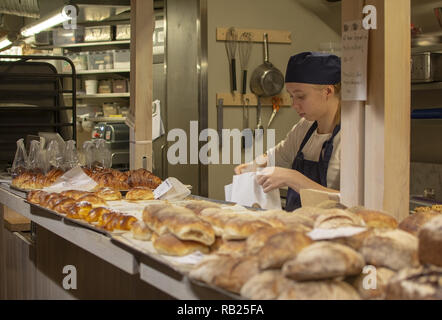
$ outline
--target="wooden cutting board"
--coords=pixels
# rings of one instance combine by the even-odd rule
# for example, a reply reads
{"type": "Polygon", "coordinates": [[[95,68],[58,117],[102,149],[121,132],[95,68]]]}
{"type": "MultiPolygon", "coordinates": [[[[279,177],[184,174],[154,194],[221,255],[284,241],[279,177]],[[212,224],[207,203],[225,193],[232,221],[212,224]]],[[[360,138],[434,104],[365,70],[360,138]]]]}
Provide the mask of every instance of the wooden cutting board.
{"type": "Polygon", "coordinates": [[[30,220],[23,216],[6,206],[4,206],[4,222],[5,228],[12,232],[25,231],[30,231],[30,220]]]}

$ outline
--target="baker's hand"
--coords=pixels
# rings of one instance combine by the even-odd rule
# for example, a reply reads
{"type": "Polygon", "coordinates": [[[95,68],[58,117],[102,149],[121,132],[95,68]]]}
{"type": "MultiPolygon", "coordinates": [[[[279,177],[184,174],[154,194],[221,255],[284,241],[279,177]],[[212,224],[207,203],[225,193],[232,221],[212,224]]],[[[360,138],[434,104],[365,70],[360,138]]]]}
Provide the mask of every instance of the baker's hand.
{"type": "Polygon", "coordinates": [[[295,170],[278,167],[266,167],[257,173],[257,182],[263,187],[263,191],[266,193],[278,188],[280,188],[288,186],[288,181],[296,178],[297,171],[295,170]]]}
{"type": "Polygon", "coordinates": [[[237,175],[248,172],[253,172],[257,171],[258,168],[262,168],[266,167],[267,163],[267,155],[262,155],[258,157],[254,160],[254,161],[239,165],[234,168],[234,171],[236,175],[237,175]]]}

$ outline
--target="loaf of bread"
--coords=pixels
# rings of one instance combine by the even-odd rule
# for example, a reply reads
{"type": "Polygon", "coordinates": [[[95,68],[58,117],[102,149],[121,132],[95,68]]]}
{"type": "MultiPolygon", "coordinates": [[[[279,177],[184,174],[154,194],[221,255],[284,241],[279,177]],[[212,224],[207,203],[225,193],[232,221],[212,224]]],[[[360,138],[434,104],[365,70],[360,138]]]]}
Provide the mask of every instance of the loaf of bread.
{"type": "MultiPolygon", "coordinates": [[[[215,249],[213,244],[211,247],[211,252],[215,252],[218,254],[225,254],[233,256],[244,256],[246,251],[246,242],[242,240],[224,240],[221,238],[217,238],[219,242],[216,249],[215,249]]],[[[215,243],[217,242],[216,240],[215,243]]]]}
{"type": "Polygon", "coordinates": [[[240,293],[244,297],[253,300],[270,300],[277,299],[280,294],[287,289],[292,285],[292,281],[284,276],[280,270],[266,270],[251,277],[242,287],[240,293]]]}
{"type": "Polygon", "coordinates": [[[57,213],[64,214],[66,215],[69,211],[70,209],[76,202],[74,199],[66,197],[54,207],[54,209],[57,213]]]}
{"type": "Polygon", "coordinates": [[[358,215],[351,212],[338,209],[328,209],[327,212],[319,216],[315,221],[314,228],[328,229],[335,228],[354,226],[358,227],[361,226],[365,226],[364,220],[358,215]]]}
{"type": "Polygon", "coordinates": [[[84,191],[76,190],[69,190],[61,192],[61,195],[72,198],[75,200],[77,200],[82,197],[86,195],[93,195],[93,193],[84,191]]]}
{"type": "Polygon", "coordinates": [[[222,234],[223,239],[228,240],[240,240],[247,239],[251,235],[261,228],[268,228],[273,226],[270,223],[260,220],[254,217],[240,215],[236,217],[229,219],[225,224],[223,229],[222,234]]]}
{"type": "Polygon", "coordinates": [[[152,230],[160,235],[167,233],[171,233],[182,240],[190,240],[199,242],[209,246],[215,241],[215,233],[210,224],[200,219],[194,212],[189,209],[175,206],[168,206],[158,211],[150,209],[153,207],[146,207],[143,212],[143,220],[152,230]]]}
{"type": "Polygon", "coordinates": [[[85,195],[77,199],[78,203],[79,202],[85,201],[91,203],[94,208],[96,207],[105,206],[107,205],[106,201],[101,198],[97,196],[92,194],[93,195],[85,195]]]}
{"type": "Polygon", "coordinates": [[[434,211],[420,211],[422,212],[417,212],[408,216],[408,217],[401,221],[399,225],[399,229],[406,231],[416,236],[417,236],[419,231],[421,227],[429,221],[436,217],[440,215],[438,212],[434,211]]]}
{"type": "Polygon", "coordinates": [[[84,219],[92,209],[93,207],[91,203],[83,201],[84,202],[77,202],[73,205],[70,208],[66,215],[68,218],[77,219],[84,219]]]}
{"type": "Polygon", "coordinates": [[[379,267],[381,268],[369,268],[366,273],[362,273],[358,276],[352,281],[352,285],[355,287],[362,299],[376,300],[385,298],[387,285],[390,280],[396,273],[395,271],[385,268],[379,267]]]}
{"type": "Polygon", "coordinates": [[[390,215],[386,213],[372,210],[364,209],[366,208],[358,206],[347,209],[351,212],[356,214],[362,218],[368,227],[379,228],[384,228],[395,229],[398,227],[398,223],[396,219],[390,215]]]}
{"type": "Polygon", "coordinates": [[[85,220],[89,223],[93,223],[98,222],[100,218],[104,213],[108,213],[112,211],[111,210],[107,208],[103,207],[96,207],[91,210],[85,218],[85,220]]]}
{"type": "Polygon", "coordinates": [[[344,205],[336,201],[332,200],[326,200],[316,205],[317,208],[326,209],[339,209],[344,210],[348,208],[344,205]]]}
{"type": "Polygon", "coordinates": [[[327,213],[329,211],[328,210],[321,208],[314,207],[310,207],[306,206],[307,207],[302,207],[295,210],[291,213],[294,215],[300,216],[307,217],[313,220],[314,222],[320,216],[321,216],[327,213]]]}
{"type": "Polygon", "coordinates": [[[409,267],[415,267],[419,265],[418,256],[418,238],[404,231],[398,229],[390,230],[379,230],[375,232],[365,239],[360,249],[360,252],[363,256],[367,264],[373,265],[377,267],[385,267],[394,270],[398,270],[409,267]]]}
{"type": "Polygon", "coordinates": [[[96,195],[102,199],[108,201],[113,201],[120,200],[122,199],[122,195],[121,192],[115,189],[107,187],[99,187],[97,191],[94,192],[95,194],[96,195]]]}
{"type": "Polygon", "coordinates": [[[279,295],[278,300],[360,300],[360,296],[352,286],[345,282],[333,280],[327,280],[323,281],[315,281],[295,282],[291,282],[290,286],[279,295]]]}
{"type": "Polygon", "coordinates": [[[160,235],[153,241],[153,245],[159,254],[173,256],[184,256],[192,253],[196,251],[200,251],[202,253],[209,253],[209,247],[199,242],[179,239],[173,235],[169,233],[160,235]]]}
{"type": "Polygon", "coordinates": [[[366,238],[367,238],[374,233],[377,229],[373,228],[367,228],[367,230],[361,232],[351,236],[346,237],[342,237],[331,239],[330,241],[337,243],[339,243],[349,247],[357,251],[359,251],[362,245],[366,238]]]}
{"type": "Polygon", "coordinates": [[[134,223],[131,230],[133,238],[139,240],[146,241],[150,241],[152,237],[152,230],[141,220],[139,220],[135,222],[134,223]]]}
{"type": "Polygon", "coordinates": [[[239,260],[232,260],[232,257],[229,255],[213,254],[205,257],[192,268],[189,273],[189,277],[194,280],[200,281],[204,282],[208,284],[212,284],[215,278],[220,272],[228,267],[232,267],[232,263],[239,260]]]}
{"type": "Polygon", "coordinates": [[[125,196],[126,200],[154,200],[154,195],[151,188],[147,187],[140,186],[138,187],[134,187],[129,190],[125,196]]]}
{"type": "Polygon", "coordinates": [[[289,230],[282,228],[261,228],[247,238],[246,243],[246,250],[247,254],[252,255],[254,255],[258,253],[261,248],[265,245],[269,238],[278,233],[284,232],[289,230]]]}
{"type": "Polygon", "coordinates": [[[230,219],[238,217],[239,214],[231,210],[226,209],[212,208],[207,208],[200,211],[199,218],[211,224],[211,225],[215,232],[216,236],[222,236],[225,225],[230,219]]]}
{"type": "Polygon", "coordinates": [[[283,232],[280,232],[271,236],[266,242],[264,246],[259,250],[257,255],[260,269],[264,269],[281,268],[284,263],[289,260],[294,258],[300,251],[312,243],[311,239],[303,233],[292,231],[287,231],[283,232]]]}
{"type": "Polygon", "coordinates": [[[200,214],[201,211],[207,208],[218,208],[222,207],[218,204],[214,202],[202,200],[190,200],[183,206],[193,211],[194,213],[199,214],[200,214]]]}
{"type": "Polygon", "coordinates": [[[27,195],[27,201],[28,201],[35,204],[39,204],[40,202],[40,196],[45,195],[47,195],[47,193],[41,190],[32,190],[34,191],[30,191],[27,195]]]}
{"type": "Polygon", "coordinates": [[[361,254],[346,246],[336,243],[324,241],[319,241],[301,250],[294,259],[287,261],[283,266],[282,271],[285,276],[294,280],[298,281],[319,280],[360,274],[365,264],[364,259],[361,254]]]}
{"type": "Polygon", "coordinates": [[[214,276],[213,283],[214,285],[235,293],[239,294],[244,284],[252,277],[259,273],[258,263],[256,257],[231,257],[229,263],[223,265],[223,267],[219,269],[219,273],[214,276]]]}
{"type": "Polygon", "coordinates": [[[421,227],[418,235],[419,241],[419,247],[418,249],[419,259],[422,264],[431,264],[442,267],[442,214],[429,221],[421,227]]]}
{"type": "Polygon", "coordinates": [[[426,265],[415,268],[408,268],[401,270],[394,276],[390,280],[387,286],[386,293],[386,299],[391,300],[442,300],[442,268],[437,266],[430,265],[426,265]]]}

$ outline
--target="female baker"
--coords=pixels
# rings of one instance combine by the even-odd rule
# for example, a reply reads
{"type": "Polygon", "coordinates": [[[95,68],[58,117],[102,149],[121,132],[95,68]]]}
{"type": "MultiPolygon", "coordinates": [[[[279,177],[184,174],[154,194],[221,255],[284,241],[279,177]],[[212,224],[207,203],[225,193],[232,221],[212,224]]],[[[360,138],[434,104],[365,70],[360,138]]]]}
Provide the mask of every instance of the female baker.
{"type": "Polygon", "coordinates": [[[285,210],[292,211],[302,206],[299,193],[301,189],[315,189],[330,192],[338,192],[340,185],[340,91],[341,68],[340,59],[334,55],[311,52],[304,52],[293,56],[289,60],[285,76],[286,88],[292,99],[292,106],[301,118],[287,135],[286,139],[282,141],[274,148],[267,151],[267,153],[257,158],[253,162],[240,165],[235,168],[235,174],[254,170],[258,167],[264,167],[257,176],[257,180],[266,193],[277,188],[288,187],[287,199],[285,210]]]}

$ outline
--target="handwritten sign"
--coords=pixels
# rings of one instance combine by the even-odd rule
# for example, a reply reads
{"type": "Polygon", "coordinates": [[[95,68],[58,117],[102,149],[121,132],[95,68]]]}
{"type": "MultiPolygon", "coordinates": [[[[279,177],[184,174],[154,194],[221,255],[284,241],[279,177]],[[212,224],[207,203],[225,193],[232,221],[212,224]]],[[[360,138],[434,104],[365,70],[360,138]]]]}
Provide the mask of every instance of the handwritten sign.
{"type": "Polygon", "coordinates": [[[368,44],[368,30],[365,30],[362,26],[362,21],[359,20],[344,22],[342,36],[342,55],[341,59],[342,65],[342,80],[343,89],[341,95],[342,101],[365,101],[367,98],[367,66],[368,44]]]}

